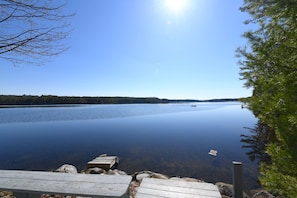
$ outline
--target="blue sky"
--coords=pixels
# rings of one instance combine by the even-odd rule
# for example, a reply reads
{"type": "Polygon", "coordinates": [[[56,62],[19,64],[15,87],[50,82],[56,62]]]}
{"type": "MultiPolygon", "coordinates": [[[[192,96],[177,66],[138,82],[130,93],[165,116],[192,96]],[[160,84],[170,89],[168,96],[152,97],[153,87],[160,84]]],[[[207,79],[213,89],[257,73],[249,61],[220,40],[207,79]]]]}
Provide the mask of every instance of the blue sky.
{"type": "Polygon", "coordinates": [[[66,42],[70,49],[57,57],[53,57],[51,61],[42,66],[28,65],[23,65],[16,67],[7,62],[1,61],[1,76],[0,80],[1,88],[0,94],[80,96],[121,96],[144,97],[155,97],[173,99],[201,99],[246,97],[251,95],[251,91],[243,87],[243,81],[239,80],[239,66],[235,57],[235,51],[237,47],[246,45],[246,40],[240,36],[250,28],[242,23],[249,17],[238,10],[243,1],[225,0],[183,0],[185,5],[174,9],[166,4],[166,0],[76,0],[68,2],[66,9],[70,11],[75,11],[76,15],[72,19],[72,32],[66,42]]]}

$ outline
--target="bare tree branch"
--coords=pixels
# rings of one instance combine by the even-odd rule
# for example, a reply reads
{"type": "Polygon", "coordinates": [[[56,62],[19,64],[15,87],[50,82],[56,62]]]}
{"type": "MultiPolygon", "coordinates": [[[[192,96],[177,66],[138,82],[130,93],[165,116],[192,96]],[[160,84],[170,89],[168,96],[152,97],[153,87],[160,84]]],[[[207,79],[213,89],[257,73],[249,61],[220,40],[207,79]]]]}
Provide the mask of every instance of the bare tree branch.
{"type": "Polygon", "coordinates": [[[70,24],[69,19],[75,14],[65,14],[62,9],[67,5],[59,1],[47,0],[0,0],[0,58],[15,64],[20,64],[27,63],[39,65],[44,63],[47,58],[60,54],[69,48],[64,44],[64,40],[68,37],[70,30],[70,24]]]}

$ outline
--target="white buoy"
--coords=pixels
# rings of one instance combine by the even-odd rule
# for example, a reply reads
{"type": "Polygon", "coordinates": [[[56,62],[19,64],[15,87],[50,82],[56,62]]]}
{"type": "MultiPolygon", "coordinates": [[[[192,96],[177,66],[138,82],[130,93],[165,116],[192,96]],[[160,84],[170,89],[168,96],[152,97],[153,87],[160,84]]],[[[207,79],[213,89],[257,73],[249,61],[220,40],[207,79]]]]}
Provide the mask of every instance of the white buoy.
{"type": "Polygon", "coordinates": [[[216,150],[211,149],[208,154],[213,156],[217,156],[218,151],[216,150]]]}

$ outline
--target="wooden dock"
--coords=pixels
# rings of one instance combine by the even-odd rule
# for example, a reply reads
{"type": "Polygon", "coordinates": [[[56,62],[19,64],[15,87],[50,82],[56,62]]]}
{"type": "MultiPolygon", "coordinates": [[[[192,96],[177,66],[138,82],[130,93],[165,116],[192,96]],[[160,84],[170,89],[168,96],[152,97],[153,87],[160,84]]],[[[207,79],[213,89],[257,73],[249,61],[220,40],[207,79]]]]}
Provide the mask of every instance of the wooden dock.
{"type": "Polygon", "coordinates": [[[136,198],[221,198],[221,195],[218,189],[214,184],[208,183],[189,182],[185,181],[173,180],[168,180],[149,178],[144,178],[136,194],[136,198]]]}
{"type": "Polygon", "coordinates": [[[132,177],[127,175],[106,175],[84,174],[77,174],[54,172],[28,171],[8,170],[0,170],[0,190],[13,191],[14,195],[18,198],[40,198],[41,194],[50,194],[67,195],[87,197],[97,197],[95,198],[104,197],[121,197],[126,196],[132,177]]]}
{"type": "MultiPolygon", "coordinates": [[[[40,198],[40,194],[52,194],[78,196],[89,197],[128,197],[129,195],[128,190],[131,183],[132,177],[128,175],[109,175],[77,174],[50,172],[32,171],[0,170],[0,190],[13,191],[15,196],[18,198],[40,198]]],[[[167,179],[144,178],[141,183],[136,193],[135,198],[220,198],[222,197],[217,186],[210,183],[203,183],[179,180],[167,179]]],[[[116,156],[108,156],[104,154],[88,162],[87,166],[90,168],[97,167],[105,169],[110,169],[119,162],[119,158],[116,156]]]]}
{"type": "Polygon", "coordinates": [[[87,165],[89,169],[90,168],[97,167],[107,170],[111,168],[115,165],[119,163],[119,158],[116,156],[112,156],[102,155],[96,158],[91,161],[89,161],[87,165]]]}

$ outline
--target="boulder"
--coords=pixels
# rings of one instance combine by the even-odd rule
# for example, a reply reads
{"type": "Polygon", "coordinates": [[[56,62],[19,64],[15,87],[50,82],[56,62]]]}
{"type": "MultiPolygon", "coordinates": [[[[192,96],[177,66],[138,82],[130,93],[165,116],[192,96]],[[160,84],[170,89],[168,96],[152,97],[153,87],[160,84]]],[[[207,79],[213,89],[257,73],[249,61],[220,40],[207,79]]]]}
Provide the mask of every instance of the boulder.
{"type": "Polygon", "coordinates": [[[9,191],[0,191],[0,198],[15,198],[13,195],[13,193],[9,191]]]}
{"type": "Polygon", "coordinates": [[[203,183],[204,181],[196,179],[197,178],[183,177],[184,178],[176,177],[171,177],[170,180],[184,181],[191,182],[199,182],[203,183]]]}
{"type": "Polygon", "coordinates": [[[139,173],[141,174],[137,174],[136,177],[136,181],[142,182],[141,181],[145,178],[150,178],[151,177],[149,173],[139,173]]]}
{"type": "Polygon", "coordinates": [[[195,178],[185,177],[183,177],[182,180],[189,182],[198,182],[203,183],[204,181],[199,180],[195,178]]]}
{"type": "Polygon", "coordinates": [[[89,174],[104,174],[107,172],[103,169],[98,167],[93,167],[95,168],[90,168],[84,171],[84,173],[89,174]]]}
{"type": "MultiPolygon", "coordinates": [[[[217,182],[215,185],[218,187],[221,194],[223,198],[233,197],[233,185],[221,182],[217,182]]],[[[246,194],[248,193],[243,192],[243,198],[251,198],[246,194]]]]}
{"type": "Polygon", "coordinates": [[[57,169],[56,168],[56,172],[73,173],[74,174],[78,173],[77,168],[75,166],[67,164],[65,164],[63,165],[57,169]]]}
{"type": "Polygon", "coordinates": [[[183,181],[183,179],[179,177],[171,177],[170,180],[183,181]]]}
{"type": "Polygon", "coordinates": [[[221,195],[223,196],[223,195],[228,197],[232,197],[233,193],[233,185],[221,182],[219,182],[215,184],[218,188],[219,190],[221,195]]]}
{"type": "Polygon", "coordinates": [[[252,198],[274,198],[276,197],[272,195],[268,192],[263,190],[259,192],[258,192],[255,194],[254,194],[252,198]]]}
{"type": "Polygon", "coordinates": [[[158,173],[152,173],[151,176],[152,178],[163,179],[168,179],[170,178],[166,175],[158,173]]]}
{"type": "Polygon", "coordinates": [[[107,174],[110,175],[129,175],[125,172],[117,169],[111,170],[112,169],[108,170],[107,174]]]}
{"type": "Polygon", "coordinates": [[[130,198],[134,198],[139,188],[140,184],[140,182],[134,181],[133,180],[130,184],[129,189],[130,198]]]}

